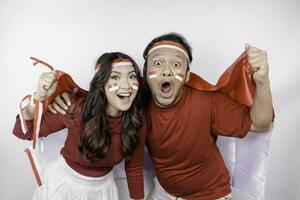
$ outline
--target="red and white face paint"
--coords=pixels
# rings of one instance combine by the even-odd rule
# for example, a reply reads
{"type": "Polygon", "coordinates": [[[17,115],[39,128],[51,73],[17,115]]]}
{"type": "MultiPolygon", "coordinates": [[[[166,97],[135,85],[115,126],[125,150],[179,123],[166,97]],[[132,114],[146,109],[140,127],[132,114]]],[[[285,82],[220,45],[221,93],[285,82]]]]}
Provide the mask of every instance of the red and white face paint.
{"type": "Polygon", "coordinates": [[[132,85],[132,89],[137,90],[138,90],[139,86],[138,82],[133,82],[132,85]]]}
{"type": "Polygon", "coordinates": [[[149,70],[148,75],[149,78],[152,79],[157,77],[157,74],[155,70],[149,70]]]}
{"type": "Polygon", "coordinates": [[[115,91],[119,89],[118,83],[113,83],[108,85],[108,90],[111,92],[115,91]]]}
{"type": "Polygon", "coordinates": [[[175,76],[176,79],[182,82],[184,79],[184,74],[182,73],[177,73],[175,76]]]}

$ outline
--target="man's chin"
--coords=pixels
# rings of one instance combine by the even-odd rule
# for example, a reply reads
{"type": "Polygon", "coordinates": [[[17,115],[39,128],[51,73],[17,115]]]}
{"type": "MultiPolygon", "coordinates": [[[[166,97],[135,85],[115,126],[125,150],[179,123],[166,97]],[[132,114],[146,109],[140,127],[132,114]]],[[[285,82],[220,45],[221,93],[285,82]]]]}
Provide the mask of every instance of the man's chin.
{"type": "Polygon", "coordinates": [[[158,97],[159,98],[155,98],[155,104],[160,107],[169,107],[173,105],[175,101],[173,97],[172,98],[168,98],[158,97]]]}

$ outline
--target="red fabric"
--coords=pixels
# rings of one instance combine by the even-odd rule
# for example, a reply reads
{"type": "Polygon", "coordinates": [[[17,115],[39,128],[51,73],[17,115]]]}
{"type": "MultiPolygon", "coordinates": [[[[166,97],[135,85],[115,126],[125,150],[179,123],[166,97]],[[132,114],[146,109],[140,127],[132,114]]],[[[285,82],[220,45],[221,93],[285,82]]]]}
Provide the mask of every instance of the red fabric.
{"type": "Polygon", "coordinates": [[[47,99],[44,103],[44,107],[43,111],[46,112],[48,109],[48,105],[52,104],[52,103],[57,95],[59,95],[64,92],[71,93],[73,93],[75,89],[76,91],[76,95],[80,97],[81,96],[85,96],[87,93],[87,91],[81,88],[75,83],[70,75],[64,72],[57,70],[57,87],[55,92],[49,97],[47,99]]]}
{"type": "Polygon", "coordinates": [[[191,73],[190,80],[186,84],[187,86],[204,91],[220,91],[227,95],[231,98],[245,105],[252,106],[255,95],[256,89],[255,83],[253,79],[253,71],[249,63],[248,64],[247,55],[244,51],[239,57],[221,76],[218,81],[216,85],[213,85],[207,82],[196,74],[191,73]]]}

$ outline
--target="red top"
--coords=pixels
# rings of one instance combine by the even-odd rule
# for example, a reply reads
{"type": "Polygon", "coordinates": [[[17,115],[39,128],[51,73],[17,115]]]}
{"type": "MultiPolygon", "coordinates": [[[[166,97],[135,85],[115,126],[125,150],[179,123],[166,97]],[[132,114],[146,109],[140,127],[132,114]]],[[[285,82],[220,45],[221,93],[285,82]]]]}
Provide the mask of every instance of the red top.
{"type": "Polygon", "coordinates": [[[173,106],[169,108],[161,108],[155,105],[153,101],[150,106],[150,115],[151,127],[147,136],[147,142],[150,153],[156,168],[157,178],[164,189],[171,194],[186,199],[191,199],[204,200],[221,198],[231,192],[230,185],[230,177],[216,143],[218,135],[238,137],[244,137],[250,129],[251,124],[250,113],[250,108],[234,101],[220,92],[208,92],[202,91],[185,86],[180,100],[173,106]]]}
{"type": "MultiPolygon", "coordinates": [[[[97,160],[91,163],[87,163],[80,154],[78,148],[82,129],[81,120],[81,113],[83,98],[76,102],[76,109],[78,109],[73,119],[71,122],[68,115],[55,114],[48,112],[43,113],[39,136],[44,137],[68,127],[68,134],[64,146],[61,150],[61,153],[70,167],[79,173],[86,176],[97,177],[103,176],[109,173],[115,165],[119,164],[124,158],[124,156],[121,147],[121,137],[122,117],[108,117],[108,125],[111,135],[111,149],[108,153],[105,159],[97,160]]],[[[125,166],[130,196],[133,199],[143,198],[144,194],[143,179],[143,164],[144,148],[146,128],[147,124],[144,119],[143,126],[139,132],[140,143],[129,161],[125,162],[125,166]]],[[[22,139],[32,140],[33,120],[27,120],[26,123],[29,130],[27,134],[23,134],[19,117],[18,115],[13,130],[13,134],[22,139]]]]}

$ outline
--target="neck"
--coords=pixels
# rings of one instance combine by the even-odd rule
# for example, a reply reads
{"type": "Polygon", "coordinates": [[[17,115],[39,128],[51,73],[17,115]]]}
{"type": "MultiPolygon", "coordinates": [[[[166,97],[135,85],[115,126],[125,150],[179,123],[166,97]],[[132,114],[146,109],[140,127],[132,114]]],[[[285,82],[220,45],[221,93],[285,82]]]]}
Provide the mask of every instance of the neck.
{"type": "Polygon", "coordinates": [[[107,108],[106,112],[107,114],[108,115],[112,117],[120,117],[123,113],[123,111],[111,109],[107,108]]]}

